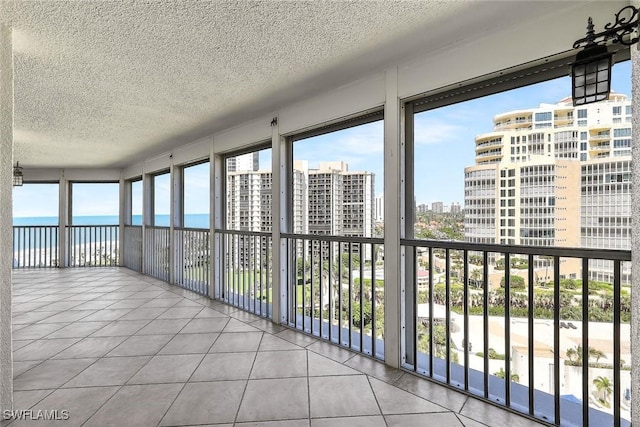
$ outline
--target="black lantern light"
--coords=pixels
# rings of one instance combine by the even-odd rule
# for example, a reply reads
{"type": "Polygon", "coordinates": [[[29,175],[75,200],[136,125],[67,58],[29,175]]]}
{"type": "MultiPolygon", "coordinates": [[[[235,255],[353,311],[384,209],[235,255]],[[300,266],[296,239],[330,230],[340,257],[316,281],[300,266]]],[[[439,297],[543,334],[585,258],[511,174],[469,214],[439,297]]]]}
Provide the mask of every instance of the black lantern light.
{"type": "Polygon", "coordinates": [[[583,46],[583,50],[578,53],[571,68],[572,80],[572,91],[573,105],[576,106],[606,100],[610,95],[611,70],[613,63],[613,54],[607,47],[607,41],[612,39],[614,44],[618,43],[627,46],[638,42],[638,35],[632,36],[638,26],[638,9],[632,6],[626,6],[617,13],[615,22],[605,25],[605,30],[599,33],[595,33],[592,18],[588,18],[587,32],[586,37],[576,41],[573,46],[576,49],[583,46]]]}
{"type": "Polygon", "coordinates": [[[23,174],[21,166],[20,168],[18,162],[16,162],[16,166],[13,169],[13,186],[22,186],[23,184],[23,174]]]}

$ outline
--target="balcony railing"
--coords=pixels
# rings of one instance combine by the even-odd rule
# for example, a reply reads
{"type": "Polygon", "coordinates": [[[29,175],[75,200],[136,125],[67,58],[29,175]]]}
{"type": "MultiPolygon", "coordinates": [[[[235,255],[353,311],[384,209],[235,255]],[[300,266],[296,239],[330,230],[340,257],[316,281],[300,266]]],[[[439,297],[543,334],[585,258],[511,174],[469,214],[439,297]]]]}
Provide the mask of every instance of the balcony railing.
{"type": "Polygon", "coordinates": [[[124,228],[123,242],[124,248],[123,265],[126,267],[138,272],[142,272],[142,226],[126,225],[124,228]]]}
{"type": "Polygon", "coordinates": [[[38,225],[34,226],[13,226],[13,268],[34,268],[59,267],[58,253],[59,237],[59,230],[58,226],[51,226],[38,225]]]}
{"type": "Polygon", "coordinates": [[[67,235],[67,257],[68,267],[105,267],[118,265],[119,248],[118,225],[72,225],[66,227],[67,235]]]}
{"type": "Polygon", "coordinates": [[[376,268],[378,256],[383,249],[383,239],[309,235],[286,234],[288,261],[287,271],[289,276],[287,296],[287,323],[292,327],[331,342],[380,359],[384,359],[384,292],[383,271],[376,268]]]}
{"type": "Polygon", "coordinates": [[[170,229],[169,227],[145,226],[144,253],[144,273],[150,276],[166,282],[170,281],[170,229]]]}
{"type": "Polygon", "coordinates": [[[210,259],[210,232],[206,229],[184,228],[174,228],[176,254],[175,259],[175,283],[176,285],[204,295],[209,295],[210,259]]]}
{"type": "Polygon", "coordinates": [[[558,425],[630,425],[630,328],[630,289],[621,286],[621,267],[632,259],[630,251],[623,251],[470,244],[457,242],[402,240],[402,248],[406,258],[404,368],[531,417],[558,425]],[[613,265],[613,282],[609,284],[589,281],[592,260],[609,260],[613,265]],[[420,280],[420,273],[428,279],[420,280]]]}
{"type": "Polygon", "coordinates": [[[227,303],[234,306],[261,316],[272,318],[272,261],[272,233],[262,232],[223,230],[216,230],[221,255],[220,260],[221,281],[220,288],[220,298],[227,303]]]}

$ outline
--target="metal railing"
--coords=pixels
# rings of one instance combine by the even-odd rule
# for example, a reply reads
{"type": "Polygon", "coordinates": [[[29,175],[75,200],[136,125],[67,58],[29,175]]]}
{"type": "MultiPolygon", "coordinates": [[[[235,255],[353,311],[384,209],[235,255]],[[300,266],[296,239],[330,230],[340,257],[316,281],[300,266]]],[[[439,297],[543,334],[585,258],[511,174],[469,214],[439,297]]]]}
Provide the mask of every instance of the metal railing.
{"type": "Polygon", "coordinates": [[[384,292],[383,271],[376,268],[379,253],[383,248],[383,239],[309,235],[283,234],[287,242],[287,270],[289,277],[287,295],[287,319],[289,326],[356,351],[384,360],[384,292]]]}
{"type": "Polygon", "coordinates": [[[404,368],[533,418],[557,425],[630,425],[630,289],[621,285],[623,265],[631,261],[631,251],[576,249],[567,248],[468,244],[460,242],[401,240],[405,263],[404,368]],[[613,283],[590,281],[590,261],[603,259],[613,262],[613,283]]]}
{"type": "Polygon", "coordinates": [[[216,230],[221,248],[220,269],[221,273],[220,298],[225,302],[242,309],[261,316],[272,318],[272,261],[272,233],[262,232],[223,230],[216,230]]]}
{"type": "Polygon", "coordinates": [[[168,283],[170,279],[170,258],[169,254],[170,248],[170,227],[145,226],[144,253],[145,263],[143,263],[144,273],[148,275],[168,283]]]}
{"type": "Polygon", "coordinates": [[[130,225],[125,225],[123,236],[124,253],[122,263],[126,267],[138,272],[142,272],[142,226],[130,225]]]}
{"type": "Polygon", "coordinates": [[[66,250],[68,267],[93,267],[118,266],[119,248],[118,225],[71,225],[66,227],[67,237],[67,246],[66,250]]]}
{"type": "Polygon", "coordinates": [[[204,295],[209,295],[210,259],[210,232],[206,229],[184,228],[175,228],[174,233],[176,253],[175,258],[175,283],[176,285],[204,295]]]}
{"type": "Polygon", "coordinates": [[[13,268],[34,268],[55,267],[59,266],[58,254],[59,236],[59,230],[58,226],[34,225],[36,226],[13,226],[13,268]]]}

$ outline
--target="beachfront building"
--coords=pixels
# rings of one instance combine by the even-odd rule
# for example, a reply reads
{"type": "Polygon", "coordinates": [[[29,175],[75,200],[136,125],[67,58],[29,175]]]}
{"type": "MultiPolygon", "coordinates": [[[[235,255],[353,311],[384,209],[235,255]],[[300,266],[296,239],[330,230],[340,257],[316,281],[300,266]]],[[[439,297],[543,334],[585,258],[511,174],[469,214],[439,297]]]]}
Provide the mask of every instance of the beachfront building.
{"type": "MultiPolygon", "coordinates": [[[[624,80],[627,100],[615,94],[600,107],[547,104],[526,109],[572,87],[566,75],[579,49],[571,49],[591,16],[597,32],[629,1],[559,2],[169,2],[0,2],[0,412],[7,418],[70,416],[71,423],[85,426],[294,424],[299,425],[484,425],[625,426],[640,424],[640,393],[635,393],[640,356],[638,302],[620,280],[638,251],[598,247],[587,251],[568,246],[576,242],[596,245],[624,228],[626,193],[640,195],[640,185],[626,186],[630,146],[638,144],[637,129],[628,125],[625,102],[639,97],[640,52],[621,43],[611,45],[615,79],[624,80]],[[416,193],[462,175],[462,167],[450,168],[443,157],[461,159],[460,134],[479,134],[485,113],[498,115],[492,135],[477,141],[476,162],[467,175],[471,224],[469,242],[415,238],[416,193]],[[73,225],[74,183],[116,183],[118,190],[118,224],[73,225]],[[55,199],[32,194],[19,200],[53,206],[54,224],[11,225],[13,203],[41,182],[55,186],[55,199]],[[577,275],[569,296],[559,291],[567,263],[547,264],[549,280],[534,291],[510,276],[535,276],[540,270],[525,258],[570,259],[589,270],[577,275]],[[380,235],[369,234],[369,214],[373,218],[373,175],[368,170],[383,170],[380,235]],[[596,259],[613,263],[612,284],[590,294],[586,277],[598,272],[596,259]],[[194,228],[184,220],[198,187],[207,218],[194,228]],[[257,166],[255,154],[231,166],[228,158],[270,150],[257,166]],[[342,164],[315,168],[322,158],[347,163],[359,171],[353,175],[342,164]],[[565,364],[578,361],[572,347],[587,361],[592,347],[595,366],[565,364]],[[563,225],[584,206],[587,210],[574,228],[563,225]],[[526,259],[498,268],[486,260],[522,258],[526,259]],[[296,142],[306,139],[312,155],[301,157],[296,142]],[[25,259],[45,258],[11,265],[18,245],[25,259]],[[113,242],[117,256],[103,256],[106,241],[113,242]],[[195,179],[187,172],[197,164],[207,172],[195,179]],[[89,258],[73,255],[76,247],[96,253],[89,258]],[[367,160],[376,157],[384,167],[367,169],[367,160]],[[313,168],[295,166],[297,157],[313,162],[313,168]],[[384,257],[354,257],[352,249],[384,257]],[[496,93],[510,100],[496,107],[496,93]],[[578,189],[564,189],[575,175],[578,189]]],[[[459,195],[444,195],[429,200],[459,200],[459,195]]],[[[629,111],[637,123],[640,110],[629,111]]]]}
{"type": "MultiPolygon", "coordinates": [[[[631,213],[631,123],[632,101],[624,95],[612,93],[607,101],[574,108],[569,97],[554,104],[542,104],[538,107],[526,110],[514,110],[494,116],[494,131],[476,136],[476,165],[465,168],[465,240],[469,242],[497,243],[515,245],[626,249],[630,249],[631,213]]],[[[590,273],[592,279],[610,281],[612,277],[612,264],[607,261],[593,261],[590,273]]],[[[579,268],[566,266],[562,276],[574,278],[579,277],[579,268]]],[[[628,284],[628,270],[624,277],[628,284]]]]}

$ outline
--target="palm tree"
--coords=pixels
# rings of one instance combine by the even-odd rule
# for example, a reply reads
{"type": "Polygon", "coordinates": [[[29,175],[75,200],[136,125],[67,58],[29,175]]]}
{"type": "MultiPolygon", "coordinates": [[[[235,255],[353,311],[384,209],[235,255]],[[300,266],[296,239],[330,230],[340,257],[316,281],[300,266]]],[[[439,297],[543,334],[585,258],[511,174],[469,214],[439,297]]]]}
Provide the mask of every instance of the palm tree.
{"type": "Polygon", "coordinates": [[[609,378],[603,376],[599,376],[592,381],[598,391],[603,394],[603,401],[608,404],[609,395],[613,390],[613,384],[609,378]]]}
{"type": "Polygon", "coordinates": [[[589,355],[589,358],[596,358],[595,363],[597,364],[600,358],[602,358],[606,359],[607,357],[605,353],[600,350],[597,349],[592,347],[589,347],[588,351],[589,355]]]}
{"type": "Polygon", "coordinates": [[[566,352],[566,355],[570,362],[574,362],[574,356],[577,360],[578,354],[575,347],[571,347],[573,348],[569,348],[566,352]]]}

